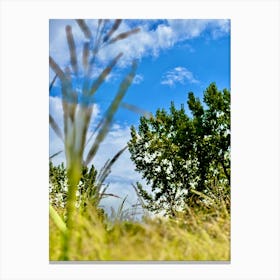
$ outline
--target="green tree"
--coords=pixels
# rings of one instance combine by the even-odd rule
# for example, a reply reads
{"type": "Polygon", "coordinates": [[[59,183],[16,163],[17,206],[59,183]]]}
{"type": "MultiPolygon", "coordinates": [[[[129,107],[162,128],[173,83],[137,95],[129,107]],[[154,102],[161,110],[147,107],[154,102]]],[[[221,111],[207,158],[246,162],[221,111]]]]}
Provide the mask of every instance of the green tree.
{"type": "MultiPolygon", "coordinates": [[[[62,164],[55,166],[50,160],[49,165],[49,198],[51,205],[57,208],[65,208],[67,200],[69,184],[67,175],[67,171],[63,163],[62,164]]],[[[83,166],[79,183],[77,188],[76,195],[76,207],[78,208],[86,206],[86,203],[90,203],[93,205],[97,206],[100,200],[99,196],[100,196],[99,190],[97,187],[96,176],[97,178],[97,172],[93,165],[91,167],[83,166]]]]}
{"type": "Polygon", "coordinates": [[[204,92],[203,104],[191,91],[188,96],[188,105],[192,116],[187,116],[183,104],[178,110],[172,102],[169,113],[162,109],[157,111],[154,117],[141,117],[138,129],[131,127],[131,139],[128,144],[132,160],[136,166],[136,170],[142,173],[143,177],[151,187],[151,192],[146,191],[139,182],[136,186],[139,194],[144,200],[148,209],[155,212],[162,212],[168,215],[173,215],[187,203],[192,195],[191,190],[207,193],[211,188],[219,186],[223,188],[223,191],[229,192],[230,178],[230,92],[226,89],[219,91],[213,82],[204,92]]]}

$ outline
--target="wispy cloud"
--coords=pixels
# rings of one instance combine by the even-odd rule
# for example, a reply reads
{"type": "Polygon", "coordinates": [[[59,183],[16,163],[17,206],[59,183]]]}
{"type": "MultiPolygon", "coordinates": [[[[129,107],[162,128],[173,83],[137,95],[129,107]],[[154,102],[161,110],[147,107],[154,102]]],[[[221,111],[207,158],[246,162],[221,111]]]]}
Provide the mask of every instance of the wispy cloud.
{"type": "MultiPolygon", "coordinates": [[[[124,68],[128,66],[134,58],[141,59],[147,56],[158,56],[161,51],[172,47],[177,43],[186,42],[190,39],[201,36],[206,31],[211,35],[212,39],[216,39],[229,33],[230,29],[230,20],[183,20],[161,20],[157,21],[141,20],[124,20],[121,24],[116,34],[127,31],[135,27],[135,25],[139,26],[142,31],[114,44],[102,49],[99,54],[99,66],[103,67],[110,60],[120,52],[125,53],[117,66],[124,68]]],[[[50,55],[63,67],[69,64],[69,55],[67,42],[65,34],[65,25],[69,23],[72,27],[72,31],[76,42],[77,53],[81,55],[84,39],[84,35],[74,20],[50,20],[50,55]]],[[[97,20],[86,20],[87,23],[90,27],[94,35],[95,33],[97,24],[97,20]]],[[[79,60],[82,60],[80,55],[79,60]]]]}
{"type": "Polygon", "coordinates": [[[175,20],[168,20],[168,23],[172,30],[174,30],[174,40],[177,42],[184,41],[201,36],[206,31],[211,35],[212,39],[216,39],[223,36],[227,35],[230,31],[230,20],[224,19],[213,20],[203,19],[180,20],[173,19],[175,20]]]}
{"type": "Polygon", "coordinates": [[[133,84],[138,84],[142,83],[144,79],[143,75],[138,74],[136,75],[135,76],[133,82],[133,84]]]}
{"type": "Polygon", "coordinates": [[[184,67],[181,67],[179,66],[169,71],[164,74],[162,79],[161,84],[170,86],[171,87],[178,83],[180,84],[184,84],[187,82],[194,84],[194,83],[198,83],[200,82],[196,79],[194,77],[193,73],[184,67]]]}

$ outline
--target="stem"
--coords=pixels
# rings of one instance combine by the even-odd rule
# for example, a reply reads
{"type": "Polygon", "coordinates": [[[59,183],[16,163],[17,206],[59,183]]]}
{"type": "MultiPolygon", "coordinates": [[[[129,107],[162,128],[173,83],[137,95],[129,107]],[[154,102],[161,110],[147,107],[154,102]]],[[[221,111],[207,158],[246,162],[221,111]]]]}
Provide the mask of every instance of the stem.
{"type": "Polygon", "coordinates": [[[67,226],[68,230],[67,231],[64,235],[64,239],[63,256],[62,255],[63,260],[69,260],[70,258],[70,248],[72,247],[73,239],[74,239],[73,232],[75,224],[75,218],[76,206],[75,208],[76,200],[76,193],[79,181],[80,181],[81,175],[81,160],[77,159],[76,161],[74,156],[73,156],[71,161],[67,170],[68,184],[68,191],[66,208],[67,216],[67,226]]]}
{"type": "Polygon", "coordinates": [[[55,209],[54,209],[50,204],[49,209],[50,216],[55,224],[62,233],[65,233],[67,230],[67,228],[64,222],[55,209]]]}
{"type": "Polygon", "coordinates": [[[221,161],[220,161],[223,168],[225,174],[229,182],[229,186],[230,184],[230,176],[225,165],[223,160],[221,158],[221,161]]]}

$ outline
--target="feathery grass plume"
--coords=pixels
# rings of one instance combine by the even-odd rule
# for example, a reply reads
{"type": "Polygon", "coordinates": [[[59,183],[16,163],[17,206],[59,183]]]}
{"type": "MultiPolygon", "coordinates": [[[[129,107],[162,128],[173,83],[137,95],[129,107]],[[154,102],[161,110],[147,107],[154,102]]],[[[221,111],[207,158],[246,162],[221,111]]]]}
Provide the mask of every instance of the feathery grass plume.
{"type": "Polygon", "coordinates": [[[147,217],[149,216],[149,212],[147,210],[145,206],[145,203],[137,188],[133,183],[132,186],[137,196],[138,200],[140,203],[140,205],[144,212],[144,216],[147,217]]]}
{"type": "MultiPolygon", "coordinates": [[[[91,31],[83,20],[76,20],[86,38],[92,41],[84,43],[82,58],[82,62],[84,70],[83,89],[79,106],[78,101],[77,90],[74,88],[76,83],[72,83],[72,76],[71,69],[66,67],[64,72],[50,55],[49,62],[51,68],[55,73],[61,82],[64,134],[62,134],[52,116],[50,116],[50,124],[60,138],[64,139],[64,148],[66,158],[68,185],[66,208],[66,213],[67,219],[66,224],[67,230],[64,235],[61,256],[62,260],[68,260],[70,256],[71,247],[73,243],[75,231],[75,223],[77,215],[77,211],[75,211],[76,193],[80,181],[83,164],[87,165],[93,158],[100,144],[106,135],[110,125],[123,97],[131,83],[136,71],[136,62],[133,62],[130,73],[125,77],[120,86],[115,98],[112,102],[101,124],[95,141],[84,162],[83,157],[87,132],[93,109],[93,101],[92,97],[110,73],[122,55],[122,53],[116,56],[102,72],[96,80],[90,84],[90,79],[96,57],[100,48],[106,45],[102,40],[104,34],[109,20],[98,20],[98,25],[94,42],[91,31]],[[89,48],[93,42],[93,48],[89,48]]],[[[66,26],[66,34],[69,50],[71,67],[74,74],[78,75],[78,61],[76,52],[76,48],[71,26],[66,26]]],[[[112,44],[119,40],[124,39],[137,32],[135,29],[121,34],[109,41],[112,44]]],[[[116,20],[109,32],[104,36],[109,40],[112,35],[118,28],[120,24],[120,20],[116,20]]],[[[121,150],[108,164],[109,169],[122,152],[121,150]]],[[[99,197],[110,196],[114,194],[104,193],[108,188],[104,188],[99,197]]],[[[57,216],[52,208],[51,218],[56,219],[57,216]]],[[[107,170],[103,175],[102,180],[106,178],[107,170]]]]}
{"type": "MultiPolygon", "coordinates": [[[[67,98],[69,117],[72,123],[74,123],[74,119],[77,105],[78,101],[78,96],[75,90],[74,90],[71,85],[71,89],[70,87],[69,90],[66,98],[67,98]]],[[[72,83],[71,72],[69,67],[66,67],[65,72],[66,77],[69,82],[69,85],[73,84],[72,83]]]]}
{"type": "Polygon", "coordinates": [[[107,197],[112,197],[116,198],[121,199],[121,197],[115,194],[111,193],[105,193],[105,189],[101,192],[100,197],[100,199],[107,197]]]}
{"type": "Polygon", "coordinates": [[[76,131],[77,131],[81,132],[77,135],[75,146],[78,151],[79,156],[82,156],[85,146],[86,136],[91,117],[93,108],[92,103],[92,97],[110,73],[122,55],[122,53],[121,53],[116,56],[102,72],[99,76],[93,83],[89,92],[84,92],[84,93],[81,100],[81,106],[80,106],[77,114],[77,118],[82,121],[76,123],[76,131]]]}
{"type": "Polygon", "coordinates": [[[49,116],[49,121],[50,125],[58,137],[64,142],[63,135],[63,134],[58,125],[54,119],[51,115],[50,113],[49,116]]]}
{"type": "Polygon", "coordinates": [[[124,205],[126,201],[128,196],[126,196],[122,201],[120,205],[117,210],[117,213],[112,207],[111,210],[112,208],[111,219],[115,222],[113,223],[118,223],[122,221],[124,216],[124,205]]]}
{"type": "Polygon", "coordinates": [[[116,19],[112,27],[109,32],[105,35],[103,39],[103,43],[108,41],[113,34],[119,27],[122,21],[121,19],[116,19]]]}
{"type": "Polygon", "coordinates": [[[144,117],[148,118],[152,117],[152,113],[140,108],[139,107],[128,103],[122,102],[121,105],[121,107],[125,108],[142,116],[146,116],[144,117]]]}
{"type": "MultiPolygon", "coordinates": [[[[55,120],[54,119],[51,115],[50,113],[49,115],[49,122],[52,128],[60,139],[63,141],[63,136],[62,132],[59,127],[55,120]]],[[[49,87],[49,92],[50,92],[53,86],[58,75],[56,74],[53,79],[49,87]]],[[[48,158],[50,159],[57,155],[56,154],[50,157],[48,158]]]]}
{"type": "Polygon", "coordinates": [[[87,72],[89,65],[89,43],[87,42],[85,42],[83,48],[83,67],[85,72],[87,72]]]}
{"type": "Polygon", "coordinates": [[[123,148],[117,153],[115,155],[112,159],[107,161],[100,171],[99,176],[97,178],[97,188],[101,186],[104,182],[106,178],[107,178],[111,171],[111,168],[113,165],[123,153],[128,147],[129,146],[126,146],[123,148]]]}
{"type": "Polygon", "coordinates": [[[104,81],[108,75],[109,75],[113,68],[121,57],[123,56],[123,53],[119,53],[110,63],[102,72],[93,84],[92,85],[89,94],[91,96],[97,91],[100,86],[104,81]]]}
{"type": "Polygon", "coordinates": [[[66,35],[69,49],[70,57],[70,62],[73,70],[76,75],[78,74],[78,65],[77,60],[76,47],[72,32],[72,27],[68,25],[66,27],[66,35]]]}
{"type": "Polygon", "coordinates": [[[72,93],[72,91],[73,93],[71,76],[69,72],[69,68],[67,67],[66,67],[63,80],[61,80],[62,96],[63,117],[64,123],[65,146],[69,146],[70,142],[68,141],[74,141],[69,139],[73,137],[73,121],[72,117],[70,120],[70,114],[71,116],[73,102],[74,102],[72,93]]]}
{"type": "Polygon", "coordinates": [[[103,123],[104,120],[102,118],[94,129],[87,141],[85,147],[88,145],[93,137],[97,132],[103,123]]]}
{"type": "Polygon", "coordinates": [[[95,43],[95,45],[92,52],[93,52],[93,56],[92,61],[94,61],[97,54],[102,44],[102,36],[105,31],[106,26],[109,20],[108,19],[98,20],[98,26],[96,34],[95,43]]]}
{"type": "Polygon", "coordinates": [[[53,71],[54,71],[61,81],[65,80],[65,76],[64,73],[58,65],[50,55],[49,57],[49,64],[53,71]]]}
{"type": "Polygon", "coordinates": [[[87,39],[92,39],[92,37],[93,37],[91,32],[88,26],[85,21],[86,20],[80,19],[76,19],[76,21],[78,24],[80,28],[84,34],[87,39]]]}
{"type": "MultiPolygon", "coordinates": [[[[119,106],[127,109],[142,116],[144,116],[148,118],[152,117],[152,113],[149,112],[145,110],[140,108],[137,106],[123,102],[119,106]]],[[[88,145],[93,137],[99,129],[105,120],[101,119],[91,134],[86,143],[86,147],[88,145]]]]}
{"type": "Polygon", "coordinates": [[[68,125],[69,127],[68,120],[68,105],[67,98],[70,87],[69,82],[69,78],[68,80],[65,74],[59,66],[54,60],[51,56],[49,58],[49,62],[50,66],[59,78],[61,82],[62,92],[62,98],[63,96],[62,103],[63,110],[64,128],[64,137],[65,135],[65,138],[68,133],[68,125]]]}
{"type": "Polygon", "coordinates": [[[56,73],[51,83],[50,84],[49,88],[49,92],[51,92],[51,90],[56,80],[57,76],[57,75],[56,73]]]}
{"type": "Polygon", "coordinates": [[[49,161],[50,160],[58,155],[64,151],[62,150],[59,151],[53,154],[49,157],[49,161]]]}
{"type": "Polygon", "coordinates": [[[122,40],[128,37],[133,34],[135,34],[139,32],[140,32],[141,29],[139,28],[135,28],[135,29],[122,33],[113,38],[109,41],[108,40],[108,44],[112,44],[120,40],[122,40]]]}
{"type": "Polygon", "coordinates": [[[128,74],[122,82],[117,93],[108,110],[107,111],[104,122],[89,152],[86,158],[85,163],[86,165],[89,164],[95,155],[99,147],[99,144],[102,142],[106,135],[111,124],[113,117],[119,106],[128,88],[132,82],[133,79],[136,73],[137,64],[135,60],[132,65],[130,73],[128,74]]]}

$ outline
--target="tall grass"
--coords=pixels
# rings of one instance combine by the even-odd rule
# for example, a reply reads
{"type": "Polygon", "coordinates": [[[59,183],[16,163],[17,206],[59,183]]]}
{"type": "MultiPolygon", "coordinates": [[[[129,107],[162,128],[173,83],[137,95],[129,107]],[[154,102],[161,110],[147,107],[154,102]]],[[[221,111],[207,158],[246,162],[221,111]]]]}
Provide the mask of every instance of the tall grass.
{"type": "MultiPolygon", "coordinates": [[[[69,252],[69,257],[71,260],[84,261],[150,261],[167,261],[171,260],[184,261],[230,261],[230,220],[228,211],[224,208],[213,205],[213,207],[204,207],[197,211],[190,208],[183,212],[179,213],[172,219],[160,217],[146,218],[141,222],[133,221],[123,221],[119,220],[112,224],[108,221],[100,219],[95,211],[92,207],[88,207],[84,213],[79,213],[73,233],[73,242],[69,252]]],[[[52,220],[50,222],[50,260],[55,261],[60,260],[60,256],[63,249],[60,241],[63,235],[62,231],[57,228],[52,220]]]]}
{"type": "MultiPolygon", "coordinates": [[[[94,157],[98,149],[100,144],[104,139],[112,122],[114,116],[123,98],[135,75],[137,63],[133,62],[130,71],[120,84],[115,97],[107,111],[94,142],[90,148],[88,154],[84,155],[86,143],[86,138],[92,114],[93,108],[94,95],[110,73],[123,54],[119,53],[104,69],[94,81],[91,80],[95,62],[100,49],[104,48],[139,32],[138,28],[113,36],[119,27],[121,20],[115,20],[110,29],[108,20],[98,20],[98,24],[96,34],[92,34],[90,29],[84,20],[78,18],[77,22],[87,41],[83,44],[82,63],[82,70],[79,69],[79,62],[74,38],[71,25],[67,25],[65,29],[69,52],[70,67],[67,67],[63,70],[50,55],[49,62],[51,68],[55,73],[55,80],[57,76],[61,83],[63,115],[63,122],[64,128],[62,132],[52,115],[49,116],[50,125],[57,135],[63,141],[66,159],[68,183],[68,188],[66,208],[67,221],[65,226],[54,208],[50,204],[50,215],[53,221],[63,233],[63,249],[61,253],[61,258],[65,260],[69,260],[69,250],[73,246],[73,242],[77,224],[79,217],[75,207],[77,187],[81,177],[82,166],[90,163],[94,157]],[[82,94],[79,96],[78,92],[74,85],[73,77],[77,79],[81,74],[83,79],[82,94]]],[[[54,82],[51,82],[50,89],[54,82]]]]}

